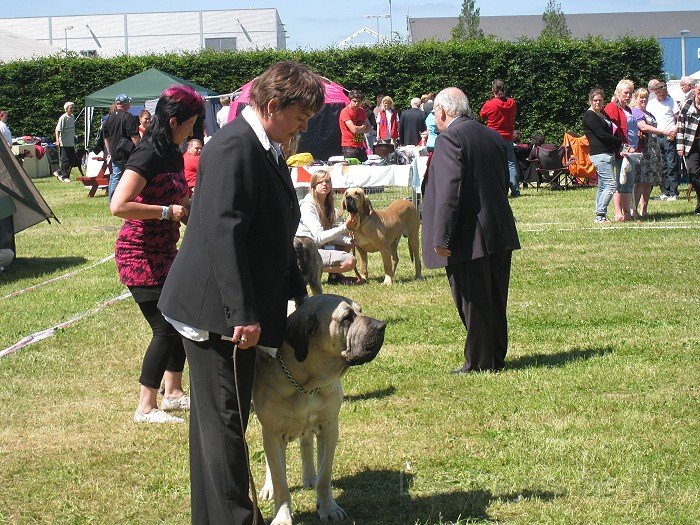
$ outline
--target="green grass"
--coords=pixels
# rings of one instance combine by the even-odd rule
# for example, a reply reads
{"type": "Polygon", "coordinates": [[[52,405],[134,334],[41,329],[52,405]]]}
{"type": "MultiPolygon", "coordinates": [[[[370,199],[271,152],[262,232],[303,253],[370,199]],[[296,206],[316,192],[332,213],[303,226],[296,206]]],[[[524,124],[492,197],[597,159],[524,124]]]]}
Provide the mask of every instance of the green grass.
{"type": "MultiPolygon", "coordinates": [[[[464,331],[452,305],[444,271],[425,271],[426,281],[412,282],[406,243],[402,241],[397,283],[391,289],[381,286],[381,263],[376,254],[370,258],[370,284],[360,287],[326,287],[326,291],[350,295],[370,314],[388,322],[385,344],[376,361],[348,373],[334,477],[335,496],[351,517],[348,523],[401,525],[458,523],[567,524],[699,524],[700,456],[698,333],[700,298],[696,275],[700,218],[692,215],[694,203],[652,201],[652,219],[642,225],[593,226],[594,188],[556,193],[529,189],[512,203],[524,249],[514,254],[509,306],[510,348],[505,372],[454,377],[446,372],[460,364],[464,331]]],[[[137,426],[133,422],[142,354],[149,339],[148,327],[130,298],[108,307],[0,361],[0,524],[189,524],[188,426],[137,426]]],[[[62,223],[37,226],[17,235],[18,260],[0,277],[0,296],[91,265],[112,252],[119,221],[109,216],[105,197],[86,198],[84,188],[47,179],[36,182],[62,223]]],[[[33,291],[0,301],[0,350],[33,332],[55,325],[122,293],[113,260],[33,291]]],[[[317,524],[313,491],[300,488],[299,449],[293,444],[288,455],[296,524],[317,524]]],[[[264,464],[259,424],[253,417],[249,432],[256,484],[264,482],[264,464]]],[[[394,190],[371,198],[378,208],[406,192],[394,190]]],[[[270,518],[273,505],[264,503],[263,514],[270,518]]]]}

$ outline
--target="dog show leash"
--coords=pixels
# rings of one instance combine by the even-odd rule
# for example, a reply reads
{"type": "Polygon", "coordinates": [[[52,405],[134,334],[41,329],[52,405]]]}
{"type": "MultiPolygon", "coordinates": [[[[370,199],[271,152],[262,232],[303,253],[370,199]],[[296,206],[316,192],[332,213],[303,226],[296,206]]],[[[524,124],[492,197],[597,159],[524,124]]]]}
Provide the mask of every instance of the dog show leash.
{"type": "Polygon", "coordinates": [[[276,356],[276,357],[285,375],[292,384],[299,392],[303,393],[308,396],[313,395],[320,391],[323,387],[322,385],[311,390],[307,390],[300,384],[295,380],[288,369],[284,360],[279,351],[276,356]]]}
{"type": "MultiPolygon", "coordinates": [[[[253,516],[252,525],[258,525],[259,508],[255,483],[252,474],[249,449],[245,434],[245,426],[243,420],[242,409],[239,390],[237,368],[237,354],[239,350],[239,342],[234,342],[233,357],[234,382],[235,386],[239,418],[241,429],[242,440],[244,448],[249,480],[251,491],[251,499],[253,507],[253,516]]],[[[244,336],[240,340],[245,341],[244,336]]]]}

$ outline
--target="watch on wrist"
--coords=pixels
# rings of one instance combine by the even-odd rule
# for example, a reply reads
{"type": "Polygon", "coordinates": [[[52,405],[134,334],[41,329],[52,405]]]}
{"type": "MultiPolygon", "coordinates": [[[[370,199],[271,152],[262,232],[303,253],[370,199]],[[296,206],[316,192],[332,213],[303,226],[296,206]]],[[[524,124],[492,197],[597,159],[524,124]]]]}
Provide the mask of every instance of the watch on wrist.
{"type": "Polygon", "coordinates": [[[162,206],[162,209],[161,220],[166,220],[168,219],[168,215],[169,207],[167,206],[162,206]]]}

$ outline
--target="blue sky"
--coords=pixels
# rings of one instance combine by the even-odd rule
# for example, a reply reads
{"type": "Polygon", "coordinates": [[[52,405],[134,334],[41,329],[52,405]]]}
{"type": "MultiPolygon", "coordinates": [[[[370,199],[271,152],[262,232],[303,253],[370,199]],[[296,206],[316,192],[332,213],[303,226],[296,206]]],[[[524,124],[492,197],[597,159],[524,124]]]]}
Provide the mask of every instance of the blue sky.
{"type": "MultiPolygon", "coordinates": [[[[320,1],[316,0],[248,0],[240,1],[208,0],[109,0],[73,0],[62,2],[58,0],[33,0],[29,6],[20,2],[2,2],[1,16],[8,17],[137,12],[262,8],[276,7],[288,33],[287,48],[315,49],[333,46],[343,39],[365,26],[376,31],[378,20],[380,34],[389,35],[389,19],[367,19],[365,15],[380,15],[389,13],[389,0],[320,1]]],[[[578,13],[642,11],[689,10],[700,9],[700,0],[638,0],[631,2],[612,2],[608,0],[560,0],[564,13],[578,13]]],[[[462,0],[436,1],[391,0],[393,30],[402,34],[406,34],[406,17],[458,16],[462,0]]],[[[505,15],[542,14],[547,0],[476,0],[482,16],[495,15],[505,15]]]]}

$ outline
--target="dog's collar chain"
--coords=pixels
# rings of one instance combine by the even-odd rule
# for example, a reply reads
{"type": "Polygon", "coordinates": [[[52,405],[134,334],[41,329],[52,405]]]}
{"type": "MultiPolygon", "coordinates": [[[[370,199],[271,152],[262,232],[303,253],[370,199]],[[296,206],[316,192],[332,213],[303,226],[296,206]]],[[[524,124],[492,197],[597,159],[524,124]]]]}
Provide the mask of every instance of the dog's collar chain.
{"type": "Polygon", "coordinates": [[[307,390],[300,384],[295,380],[289,371],[284,360],[279,351],[276,356],[276,358],[279,362],[282,369],[285,375],[292,384],[298,391],[307,395],[313,395],[320,391],[324,387],[320,386],[315,388],[311,390],[307,390]]]}

